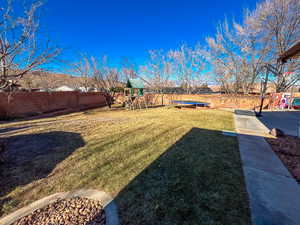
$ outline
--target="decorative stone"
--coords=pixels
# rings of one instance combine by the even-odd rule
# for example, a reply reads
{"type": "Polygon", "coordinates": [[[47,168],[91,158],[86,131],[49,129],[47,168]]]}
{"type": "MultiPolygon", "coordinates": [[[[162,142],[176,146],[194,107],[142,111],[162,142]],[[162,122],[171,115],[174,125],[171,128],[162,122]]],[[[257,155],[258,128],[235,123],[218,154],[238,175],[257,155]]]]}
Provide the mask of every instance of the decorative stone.
{"type": "Polygon", "coordinates": [[[116,205],[111,197],[104,192],[90,189],[82,189],[80,190],[54,194],[34,202],[28,206],[24,207],[5,217],[0,220],[0,225],[52,225],[73,224],[92,225],[90,224],[99,225],[119,225],[117,209],[116,205]],[[86,215],[81,215],[76,205],[81,205],[81,209],[86,215]],[[75,210],[80,214],[74,216],[75,210]]]}
{"type": "Polygon", "coordinates": [[[47,225],[52,224],[57,225],[70,223],[70,221],[76,221],[76,224],[80,224],[85,225],[92,223],[96,225],[105,225],[105,215],[103,208],[98,201],[90,199],[78,197],[72,197],[74,198],[62,199],[58,199],[54,202],[41,209],[37,209],[30,214],[21,218],[17,221],[16,221],[11,225],[30,224],[47,225]],[[81,208],[79,213],[75,210],[68,210],[66,209],[81,208]],[[104,218],[104,219],[100,221],[96,218],[104,218]]]}
{"type": "Polygon", "coordinates": [[[281,137],[285,136],[284,132],[281,130],[277,128],[273,128],[270,132],[271,135],[275,137],[281,137]]]}

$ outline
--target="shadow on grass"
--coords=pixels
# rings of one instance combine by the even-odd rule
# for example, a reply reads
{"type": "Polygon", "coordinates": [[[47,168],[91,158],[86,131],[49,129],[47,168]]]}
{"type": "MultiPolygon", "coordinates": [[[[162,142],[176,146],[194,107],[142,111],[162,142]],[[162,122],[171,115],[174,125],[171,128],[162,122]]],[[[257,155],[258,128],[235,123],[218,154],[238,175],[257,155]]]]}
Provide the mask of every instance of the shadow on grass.
{"type": "Polygon", "coordinates": [[[16,187],[28,184],[40,179],[47,177],[58,164],[69,156],[77,149],[85,145],[85,143],[80,134],[69,132],[55,131],[53,132],[13,136],[6,139],[8,145],[4,156],[6,160],[4,164],[0,165],[0,217],[2,214],[2,208],[4,203],[10,200],[4,196],[16,188],[16,187]]]}
{"type": "Polygon", "coordinates": [[[0,129],[0,134],[10,132],[22,130],[32,127],[30,126],[22,126],[18,127],[14,127],[4,128],[0,129]]]}
{"type": "Polygon", "coordinates": [[[136,177],[116,196],[115,200],[119,208],[119,212],[121,224],[173,224],[232,225],[250,224],[247,195],[245,188],[237,142],[235,137],[223,136],[220,132],[201,129],[197,128],[193,128],[185,135],[136,177]]]}

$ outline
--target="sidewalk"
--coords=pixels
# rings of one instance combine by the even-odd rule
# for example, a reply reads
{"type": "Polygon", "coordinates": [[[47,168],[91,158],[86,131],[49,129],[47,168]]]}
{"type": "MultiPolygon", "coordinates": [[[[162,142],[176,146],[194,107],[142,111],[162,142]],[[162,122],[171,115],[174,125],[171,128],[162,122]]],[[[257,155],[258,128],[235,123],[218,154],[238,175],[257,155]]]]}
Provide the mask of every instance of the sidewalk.
{"type": "Polygon", "coordinates": [[[268,136],[268,130],[255,116],[250,113],[245,113],[238,111],[235,115],[236,128],[238,135],[239,146],[247,190],[249,195],[251,215],[252,225],[300,225],[300,187],[280,160],[275,154],[267,142],[265,141],[264,136],[268,136]]]}

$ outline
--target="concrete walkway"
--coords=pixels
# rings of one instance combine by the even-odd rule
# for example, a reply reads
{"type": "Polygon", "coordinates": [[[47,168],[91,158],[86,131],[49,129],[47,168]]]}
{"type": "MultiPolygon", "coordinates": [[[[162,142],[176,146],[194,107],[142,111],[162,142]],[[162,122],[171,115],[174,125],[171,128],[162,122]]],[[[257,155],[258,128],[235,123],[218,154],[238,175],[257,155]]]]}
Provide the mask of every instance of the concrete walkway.
{"type": "Polygon", "coordinates": [[[252,225],[300,225],[300,187],[280,160],[272,150],[268,143],[265,141],[264,136],[268,136],[268,130],[255,116],[250,114],[236,113],[235,116],[236,129],[238,134],[238,138],[241,157],[247,190],[249,195],[251,215],[252,225]]]}

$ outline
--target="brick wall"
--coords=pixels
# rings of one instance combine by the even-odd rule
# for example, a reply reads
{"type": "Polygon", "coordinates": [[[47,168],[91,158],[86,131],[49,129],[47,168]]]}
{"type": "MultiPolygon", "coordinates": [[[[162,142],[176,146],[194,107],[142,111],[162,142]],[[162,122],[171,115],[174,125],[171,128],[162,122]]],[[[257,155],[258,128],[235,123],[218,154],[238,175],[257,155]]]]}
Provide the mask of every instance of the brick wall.
{"type": "MultiPolygon", "coordinates": [[[[210,103],[211,108],[229,108],[246,109],[250,110],[257,109],[260,105],[261,100],[260,96],[233,95],[217,94],[198,95],[178,94],[145,94],[145,98],[148,104],[153,105],[167,105],[171,104],[175,100],[190,100],[203,102],[210,103]]],[[[268,108],[272,97],[266,97],[264,101],[264,109],[268,108]]],[[[116,95],[116,102],[120,103],[125,100],[123,94],[118,94],[120,95],[116,95]]]]}
{"type": "MultiPolygon", "coordinates": [[[[203,95],[196,95],[174,94],[166,94],[162,95],[154,94],[147,94],[146,98],[148,102],[154,105],[159,105],[163,104],[166,105],[170,104],[174,100],[191,100],[209,103],[212,108],[230,108],[249,109],[253,110],[254,108],[258,108],[261,100],[260,96],[256,96],[234,95],[217,94],[203,95]]],[[[267,108],[270,100],[268,96],[264,102],[264,108],[267,108]]]]}
{"type": "Polygon", "coordinates": [[[77,110],[89,108],[98,107],[106,105],[105,97],[104,97],[103,93],[91,93],[69,92],[54,92],[50,93],[44,92],[35,92],[29,93],[21,92],[19,93],[14,93],[10,95],[7,93],[0,93],[0,118],[21,117],[35,115],[62,110],[77,110]]]}

